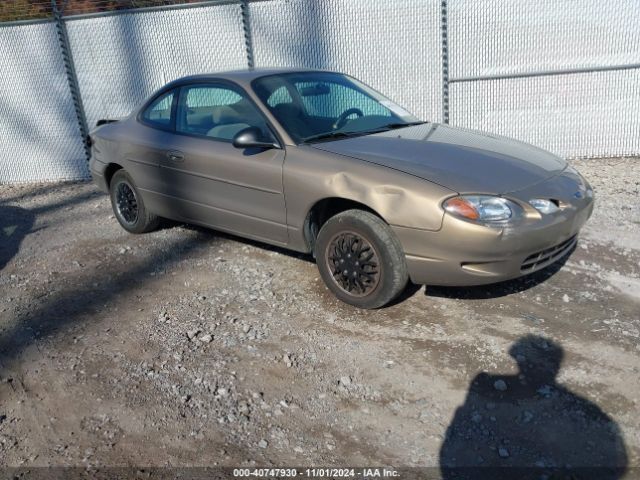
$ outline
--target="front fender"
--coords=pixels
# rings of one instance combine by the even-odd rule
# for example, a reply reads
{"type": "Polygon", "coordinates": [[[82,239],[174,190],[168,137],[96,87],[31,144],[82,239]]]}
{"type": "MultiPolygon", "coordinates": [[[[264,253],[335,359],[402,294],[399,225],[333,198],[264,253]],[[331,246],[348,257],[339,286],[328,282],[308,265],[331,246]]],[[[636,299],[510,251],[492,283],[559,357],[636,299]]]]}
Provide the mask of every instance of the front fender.
{"type": "Polygon", "coordinates": [[[436,231],[441,228],[444,213],[441,207],[442,201],[456,192],[414,176],[386,167],[353,158],[318,150],[307,146],[295,146],[287,148],[283,178],[287,215],[287,224],[290,228],[292,248],[297,248],[300,240],[304,245],[303,225],[310,210],[318,201],[328,198],[341,198],[363,204],[377,213],[390,225],[409,228],[436,231]]]}

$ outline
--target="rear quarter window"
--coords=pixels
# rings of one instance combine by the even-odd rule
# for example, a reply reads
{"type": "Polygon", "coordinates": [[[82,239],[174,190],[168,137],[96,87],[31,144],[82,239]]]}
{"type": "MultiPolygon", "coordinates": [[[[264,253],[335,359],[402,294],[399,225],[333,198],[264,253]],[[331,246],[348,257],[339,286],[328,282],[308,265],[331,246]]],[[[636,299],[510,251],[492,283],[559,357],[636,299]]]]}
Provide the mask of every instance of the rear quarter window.
{"type": "Polygon", "coordinates": [[[169,128],[171,125],[171,120],[172,106],[175,92],[171,91],[159,97],[150,104],[145,110],[141,116],[145,123],[163,128],[169,128]]]}

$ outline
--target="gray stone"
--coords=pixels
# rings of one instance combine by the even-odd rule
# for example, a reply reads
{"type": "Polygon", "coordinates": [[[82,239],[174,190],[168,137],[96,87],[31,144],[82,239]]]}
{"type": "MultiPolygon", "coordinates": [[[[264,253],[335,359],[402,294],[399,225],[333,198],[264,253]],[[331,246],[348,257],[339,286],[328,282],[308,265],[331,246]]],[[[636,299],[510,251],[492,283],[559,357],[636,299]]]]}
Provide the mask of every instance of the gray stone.
{"type": "Polygon", "coordinates": [[[526,410],[523,412],[522,419],[523,423],[528,423],[532,420],[534,416],[532,412],[526,410]]]}
{"type": "Polygon", "coordinates": [[[494,381],[494,388],[499,391],[506,391],[508,387],[505,381],[501,379],[494,381]]]}
{"type": "Polygon", "coordinates": [[[283,361],[286,365],[288,367],[292,367],[293,364],[292,363],[291,358],[289,354],[284,354],[283,357],[283,361]]]}
{"type": "Polygon", "coordinates": [[[198,329],[195,329],[187,331],[186,335],[189,340],[193,340],[200,332],[200,330],[198,329]]]}

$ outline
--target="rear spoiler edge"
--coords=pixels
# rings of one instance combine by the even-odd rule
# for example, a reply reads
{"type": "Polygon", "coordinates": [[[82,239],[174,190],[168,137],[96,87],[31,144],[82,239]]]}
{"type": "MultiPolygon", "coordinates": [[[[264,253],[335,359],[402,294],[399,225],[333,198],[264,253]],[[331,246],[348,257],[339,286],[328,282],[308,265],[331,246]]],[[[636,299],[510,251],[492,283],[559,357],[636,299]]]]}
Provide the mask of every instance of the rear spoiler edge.
{"type": "Polygon", "coordinates": [[[96,127],[112,123],[115,123],[119,121],[120,120],[114,119],[99,119],[96,124],[96,127]]]}

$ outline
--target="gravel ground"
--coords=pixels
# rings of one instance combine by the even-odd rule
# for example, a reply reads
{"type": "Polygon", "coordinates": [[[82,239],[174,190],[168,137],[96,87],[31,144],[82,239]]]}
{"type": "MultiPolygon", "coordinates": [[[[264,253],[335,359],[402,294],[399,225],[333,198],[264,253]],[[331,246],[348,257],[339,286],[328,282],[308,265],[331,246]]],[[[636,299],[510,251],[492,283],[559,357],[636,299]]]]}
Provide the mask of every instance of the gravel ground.
{"type": "Polygon", "coordinates": [[[324,287],[312,260],[283,250],[186,225],[168,225],[154,233],[134,237],[120,228],[112,215],[108,198],[88,183],[0,186],[0,465],[9,466],[302,466],[393,465],[398,467],[451,465],[564,466],[618,465],[629,468],[625,478],[635,478],[640,461],[640,202],[640,159],[573,161],[595,188],[598,204],[575,252],[567,261],[527,278],[483,288],[411,288],[397,304],[377,311],[358,311],[335,300],[324,287]]]}

